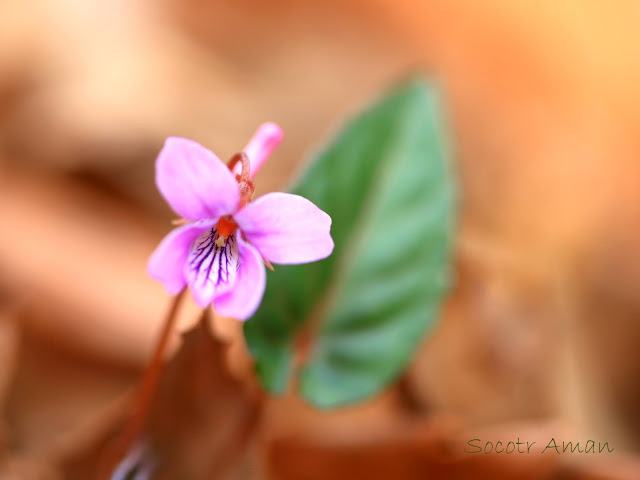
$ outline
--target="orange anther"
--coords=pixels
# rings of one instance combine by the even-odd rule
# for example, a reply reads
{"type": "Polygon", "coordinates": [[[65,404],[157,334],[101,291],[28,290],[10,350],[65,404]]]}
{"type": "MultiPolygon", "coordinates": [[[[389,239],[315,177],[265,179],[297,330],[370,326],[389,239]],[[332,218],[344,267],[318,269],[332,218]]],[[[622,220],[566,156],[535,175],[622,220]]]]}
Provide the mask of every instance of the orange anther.
{"type": "Polygon", "coordinates": [[[238,225],[230,218],[226,217],[221,217],[217,225],[216,229],[219,236],[224,238],[228,238],[234,232],[238,225]]]}

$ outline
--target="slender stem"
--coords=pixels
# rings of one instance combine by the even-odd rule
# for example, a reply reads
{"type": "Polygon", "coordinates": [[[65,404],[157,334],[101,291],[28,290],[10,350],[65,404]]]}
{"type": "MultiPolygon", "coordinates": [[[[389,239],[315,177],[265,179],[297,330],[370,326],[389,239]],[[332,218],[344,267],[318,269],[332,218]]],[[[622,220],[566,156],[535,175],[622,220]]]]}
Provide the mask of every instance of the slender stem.
{"type": "Polygon", "coordinates": [[[239,181],[244,182],[249,181],[250,169],[250,163],[247,155],[243,152],[238,152],[229,160],[228,164],[228,168],[232,171],[235,166],[238,162],[241,162],[242,168],[239,181]]]}
{"type": "Polygon", "coordinates": [[[153,397],[164,366],[164,359],[171,335],[174,328],[180,303],[184,296],[185,290],[183,290],[175,296],[165,320],[149,364],[146,369],[142,378],[133,411],[133,415],[126,431],[132,439],[139,434],[147,418],[153,397]]]}
{"type": "Polygon", "coordinates": [[[110,472],[132,447],[137,438],[141,434],[149,415],[153,399],[165,364],[164,359],[171,335],[175,325],[178,311],[181,302],[184,297],[185,290],[181,290],[174,298],[163,324],[150,361],[141,379],[134,401],[130,417],[125,422],[122,434],[111,452],[113,458],[107,458],[100,478],[110,478],[110,472]]]}
{"type": "Polygon", "coordinates": [[[250,162],[248,156],[243,152],[238,152],[228,161],[228,167],[232,172],[237,163],[241,161],[242,169],[240,175],[235,175],[238,182],[240,198],[238,208],[242,208],[250,202],[253,193],[255,189],[255,184],[250,179],[250,162]]]}

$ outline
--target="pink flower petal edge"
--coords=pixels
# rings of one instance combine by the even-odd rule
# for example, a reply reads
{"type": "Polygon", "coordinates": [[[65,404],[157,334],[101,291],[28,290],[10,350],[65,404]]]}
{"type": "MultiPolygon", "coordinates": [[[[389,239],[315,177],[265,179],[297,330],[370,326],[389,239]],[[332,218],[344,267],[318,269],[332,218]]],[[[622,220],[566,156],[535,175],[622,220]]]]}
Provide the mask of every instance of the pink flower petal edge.
{"type": "Polygon", "coordinates": [[[264,258],[274,263],[283,264],[296,264],[316,261],[327,257],[333,252],[334,244],[330,234],[331,217],[306,198],[297,195],[285,193],[270,193],[259,198],[242,209],[233,216],[235,220],[248,239],[264,258]]]}
{"type": "Polygon", "coordinates": [[[254,314],[261,302],[265,290],[266,282],[266,276],[265,267],[259,253],[252,246],[245,242],[242,238],[238,237],[238,244],[241,262],[234,289],[216,298],[214,302],[214,307],[217,313],[224,316],[233,317],[240,320],[245,320],[249,318],[254,314]]]}
{"type": "MultiPolygon", "coordinates": [[[[243,150],[247,155],[250,161],[250,178],[253,179],[267,159],[280,144],[283,138],[283,131],[278,125],[272,122],[268,122],[259,126],[249,142],[243,150]]],[[[234,173],[240,173],[240,167],[238,164],[234,170],[234,173]]]]}
{"type": "Polygon", "coordinates": [[[169,137],[166,142],[156,161],[156,184],[159,190],[168,203],[176,213],[189,220],[197,220],[218,217],[235,212],[239,201],[239,194],[236,180],[225,164],[214,154],[194,141],[177,137],[169,137]]]}
{"type": "Polygon", "coordinates": [[[148,263],[148,272],[150,276],[162,282],[165,288],[170,294],[174,295],[180,292],[186,285],[186,280],[183,272],[185,263],[187,259],[190,247],[193,243],[202,233],[211,228],[217,220],[212,221],[192,223],[176,228],[166,235],[151,256],[148,263]]]}

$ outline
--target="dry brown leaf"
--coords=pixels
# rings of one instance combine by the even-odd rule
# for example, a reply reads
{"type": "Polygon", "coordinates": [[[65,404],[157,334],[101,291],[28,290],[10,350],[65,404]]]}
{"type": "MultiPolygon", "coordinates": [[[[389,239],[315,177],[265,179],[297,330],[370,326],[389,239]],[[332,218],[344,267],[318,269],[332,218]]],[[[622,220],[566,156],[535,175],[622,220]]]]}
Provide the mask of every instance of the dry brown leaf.
{"type": "MultiPolygon", "coordinates": [[[[15,308],[9,308],[3,305],[0,311],[0,410],[4,412],[11,385],[14,379],[16,366],[19,352],[20,327],[17,321],[15,308]]],[[[5,432],[4,418],[0,420],[0,449],[4,442],[5,432]]]]}
{"type": "Polygon", "coordinates": [[[171,480],[184,478],[197,479],[224,478],[232,471],[250,443],[259,417],[261,403],[257,397],[249,393],[241,383],[229,373],[226,355],[227,347],[212,335],[206,315],[194,328],[184,334],[181,347],[165,368],[154,396],[143,431],[134,444],[122,455],[122,433],[125,422],[119,421],[92,442],[62,460],[63,470],[68,480],[102,478],[99,471],[114,462],[114,455],[131,460],[132,470],[138,465],[148,466],[155,471],[153,478],[171,480]]]}
{"type": "Polygon", "coordinates": [[[353,434],[349,441],[320,437],[313,432],[275,440],[267,448],[269,480],[349,480],[364,478],[374,480],[422,480],[426,479],[451,480],[629,480],[636,479],[639,471],[640,459],[614,455],[588,462],[577,461],[566,454],[560,455],[536,452],[517,454],[472,454],[464,452],[468,440],[473,438],[513,440],[536,442],[544,446],[563,429],[557,423],[507,424],[480,430],[460,429],[446,419],[436,417],[429,420],[417,418],[412,421],[405,419],[384,435],[374,436],[353,434]]]}

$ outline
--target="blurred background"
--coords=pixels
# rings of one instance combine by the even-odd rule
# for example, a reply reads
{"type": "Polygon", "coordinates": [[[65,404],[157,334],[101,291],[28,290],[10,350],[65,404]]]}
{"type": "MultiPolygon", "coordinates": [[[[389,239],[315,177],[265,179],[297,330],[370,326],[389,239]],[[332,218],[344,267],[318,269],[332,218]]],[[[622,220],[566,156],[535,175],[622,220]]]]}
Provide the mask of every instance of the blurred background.
{"type": "MultiPolygon", "coordinates": [[[[0,406],[0,479],[94,478],[86,469],[100,440],[111,427],[148,359],[170,299],[146,274],[146,261],[174,218],[153,184],[153,163],[167,135],[192,137],[225,159],[242,149],[260,122],[275,121],[282,126],[286,139],[257,178],[257,194],[284,188],[310,150],[353,112],[412,71],[426,72],[441,84],[449,112],[461,194],[459,234],[456,247],[456,284],[435,333],[425,342],[404,377],[374,402],[332,413],[315,412],[294,397],[260,399],[258,407],[247,407],[242,399],[256,394],[239,324],[217,318],[216,335],[232,345],[221,358],[225,383],[209,374],[212,412],[242,404],[237,418],[261,413],[245,452],[210,478],[318,479],[337,478],[522,478],[640,478],[640,299],[640,91],[640,4],[631,0],[612,3],[595,0],[516,2],[510,0],[394,2],[386,0],[159,1],[0,1],[0,406]],[[608,441],[616,453],[609,455],[464,455],[467,439],[515,441],[516,437],[546,445],[549,439],[608,441]]],[[[193,325],[198,310],[189,304],[181,314],[181,331],[193,325]]],[[[223,457],[231,443],[222,431],[212,444],[223,457]]],[[[209,457],[193,453],[181,459],[193,463],[209,457]]]]}

